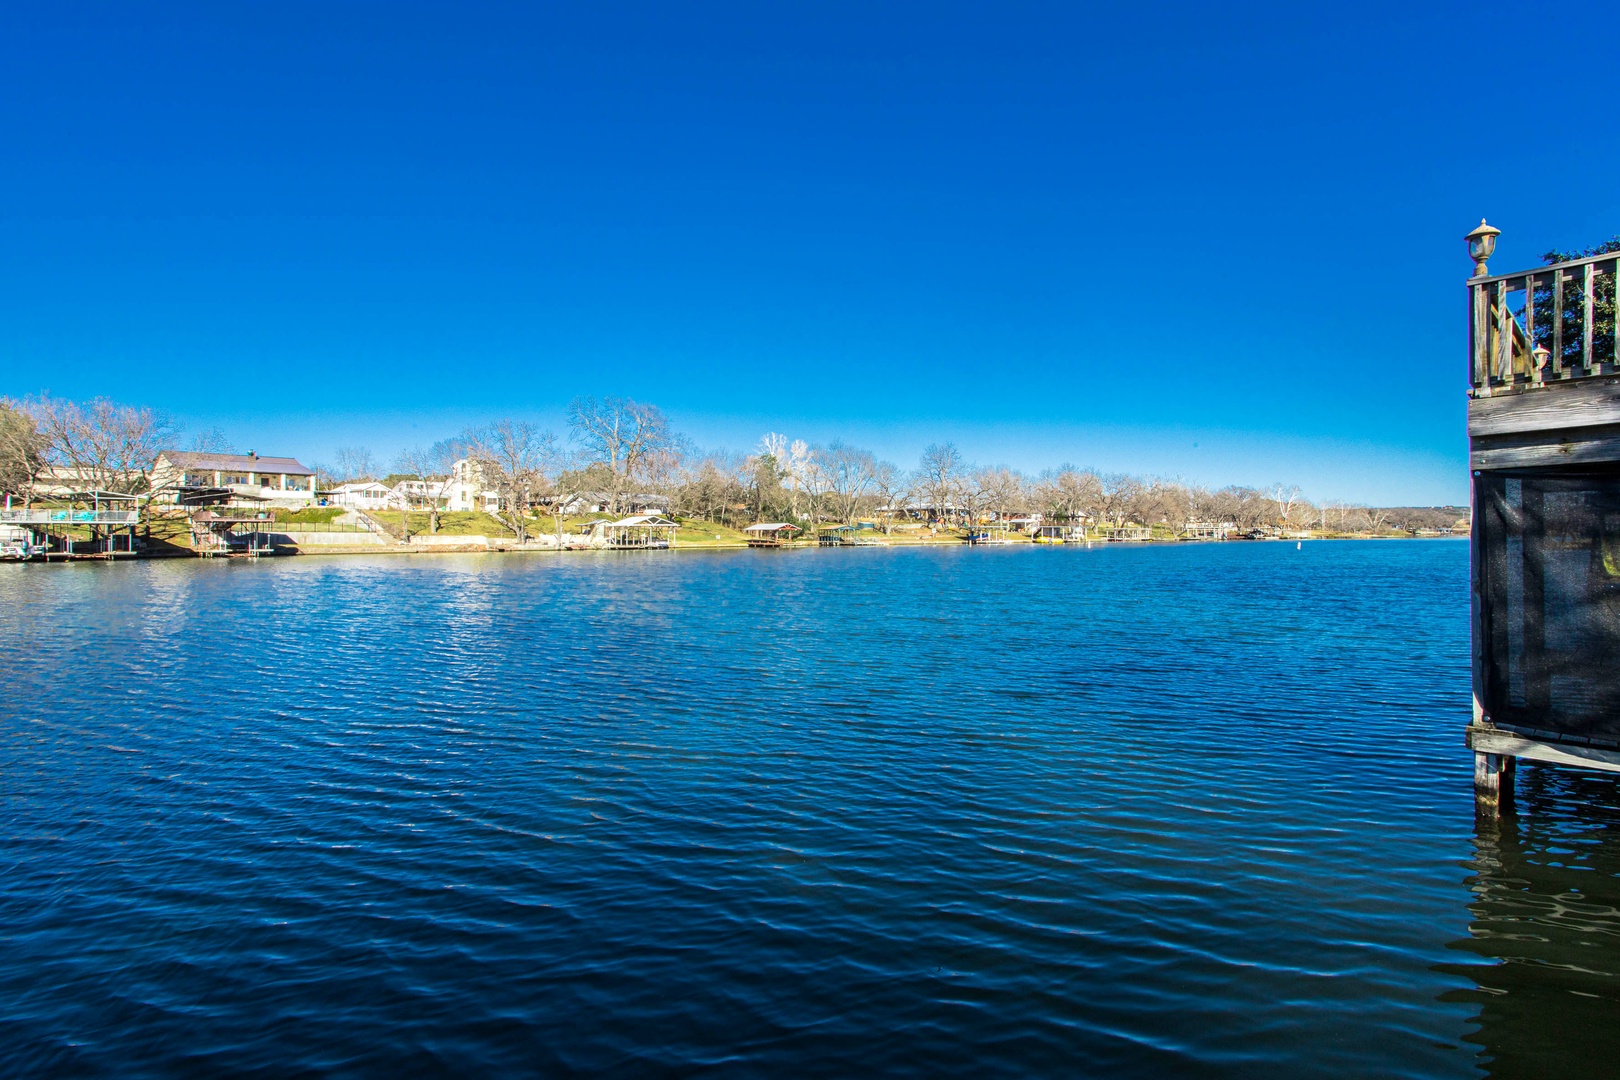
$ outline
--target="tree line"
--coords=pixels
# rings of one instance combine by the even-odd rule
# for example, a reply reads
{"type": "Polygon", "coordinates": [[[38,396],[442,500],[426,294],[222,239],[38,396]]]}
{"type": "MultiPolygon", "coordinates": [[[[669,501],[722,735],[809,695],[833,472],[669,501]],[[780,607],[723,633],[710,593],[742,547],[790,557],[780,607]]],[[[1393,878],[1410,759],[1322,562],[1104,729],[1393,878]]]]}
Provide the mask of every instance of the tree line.
{"type": "MultiPolygon", "coordinates": [[[[461,461],[464,475],[497,496],[500,518],[521,539],[548,516],[559,531],[572,497],[590,493],[615,514],[654,500],[675,516],[735,527],[768,519],[807,527],[869,519],[889,531],[907,518],[956,523],[1039,515],[1047,522],[1180,527],[1191,521],[1230,523],[1242,530],[1281,526],[1352,533],[1451,527],[1459,516],[1458,508],[1380,508],[1337,502],[1314,504],[1294,484],[1208,486],[1063,464],[1031,475],[1005,466],[976,466],[950,441],[929,444],[909,470],[840,439],[819,445],[769,432],[749,451],[701,450],[676,431],[659,407],[627,398],[586,396],[571,402],[563,435],[519,419],[499,419],[396,454],[386,471],[366,447],[341,447],[331,463],[313,463],[319,486],[371,479],[443,481],[461,461]]],[[[146,490],[149,471],[159,451],[181,447],[182,428],[155,410],[98,399],[82,403],[44,397],[0,401],[0,488],[27,499],[50,476],[73,476],[81,486],[136,494],[146,490]]],[[[184,448],[204,452],[235,452],[218,429],[194,434],[184,448]]],[[[442,512],[435,499],[422,505],[434,519],[442,512]]]]}

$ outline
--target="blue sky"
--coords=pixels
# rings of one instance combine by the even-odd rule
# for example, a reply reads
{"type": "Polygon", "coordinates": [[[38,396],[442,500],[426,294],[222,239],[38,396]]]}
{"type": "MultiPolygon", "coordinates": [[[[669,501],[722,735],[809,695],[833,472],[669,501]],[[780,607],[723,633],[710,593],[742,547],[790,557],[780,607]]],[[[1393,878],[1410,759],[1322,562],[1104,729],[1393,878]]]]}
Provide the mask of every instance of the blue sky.
{"type": "Polygon", "coordinates": [[[243,447],[319,461],[341,445],[366,444],[380,456],[504,414],[556,425],[575,394],[623,394],[660,404],[700,445],[747,448],[768,429],[815,441],[846,437],[910,466],[925,442],[952,438],[973,460],[1032,468],[1068,461],[1217,483],[1295,480],[1312,496],[1386,503],[1465,501],[1463,234],[1485,214],[1504,231],[1494,268],[1525,266],[1550,247],[1586,246],[1620,231],[1620,113],[1609,77],[1620,8],[1522,5],[723,5],[423,6],[389,5],[12,5],[0,10],[0,393],[111,397],[160,407],[195,428],[217,425],[243,447]]]}

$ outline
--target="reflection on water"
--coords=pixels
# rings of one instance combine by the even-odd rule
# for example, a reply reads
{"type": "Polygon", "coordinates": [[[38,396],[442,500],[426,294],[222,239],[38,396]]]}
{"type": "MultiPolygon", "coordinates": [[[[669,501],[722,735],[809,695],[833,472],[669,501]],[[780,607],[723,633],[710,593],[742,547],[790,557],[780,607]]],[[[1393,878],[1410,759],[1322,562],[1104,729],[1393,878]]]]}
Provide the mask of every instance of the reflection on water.
{"type": "Polygon", "coordinates": [[[1448,993],[1440,1000],[1476,1004],[1478,1029],[1466,1038],[1480,1047],[1481,1063],[1492,1077],[1604,1076],[1620,1071],[1620,831],[1620,778],[1521,762],[1518,775],[1517,812],[1499,823],[1480,821],[1467,886],[1472,893],[1470,935],[1451,947],[1480,958],[1438,967],[1441,972],[1462,975],[1478,985],[1473,989],[1448,993]]]}

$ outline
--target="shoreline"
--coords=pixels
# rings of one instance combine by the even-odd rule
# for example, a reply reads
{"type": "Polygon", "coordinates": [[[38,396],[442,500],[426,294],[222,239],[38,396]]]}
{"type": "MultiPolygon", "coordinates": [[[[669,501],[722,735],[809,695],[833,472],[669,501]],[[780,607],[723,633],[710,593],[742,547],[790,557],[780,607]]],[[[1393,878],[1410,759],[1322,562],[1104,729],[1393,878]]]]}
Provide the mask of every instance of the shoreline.
{"type": "MultiPolygon", "coordinates": [[[[385,555],[408,556],[431,555],[561,555],[575,553],[608,553],[782,551],[821,550],[828,546],[813,542],[797,542],[769,548],[756,548],[743,542],[677,543],[665,548],[629,547],[578,547],[508,543],[486,537],[468,537],[469,543],[338,545],[275,545],[258,553],[205,553],[187,549],[151,552],[54,553],[45,557],[5,560],[16,565],[196,559],[202,561],[256,561],[260,559],[385,555]]],[[[1013,541],[1005,544],[977,545],[960,538],[936,539],[887,539],[871,544],[845,546],[869,549],[922,547],[1020,549],[1180,547],[1194,545],[1255,545],[1360,541],[1467,541],[1467,534],[1444,536],[1367,536],[1341,535],[1249,540],[1099,540],[1040,544],[1029,541],[1013,541]]]]}

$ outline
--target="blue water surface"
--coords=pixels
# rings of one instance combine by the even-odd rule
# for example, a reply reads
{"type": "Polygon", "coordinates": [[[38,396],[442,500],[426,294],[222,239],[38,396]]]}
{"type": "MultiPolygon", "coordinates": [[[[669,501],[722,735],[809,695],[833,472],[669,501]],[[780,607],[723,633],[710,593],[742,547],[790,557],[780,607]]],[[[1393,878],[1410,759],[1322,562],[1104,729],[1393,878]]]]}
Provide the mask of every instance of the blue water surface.
{"type": "Polygon", "coordinates": [[[1467,545],[1417,541],[1011,548],[339,557],[0,567],[0,1070],[9,1075],[336,1074],[1383,1076],[1602,1075],[1620,1053],[1620,801],[1608,776],[1522,767],[1517,816],[1476,826],[1463,728],[1469,717],[1467,545]]]}

